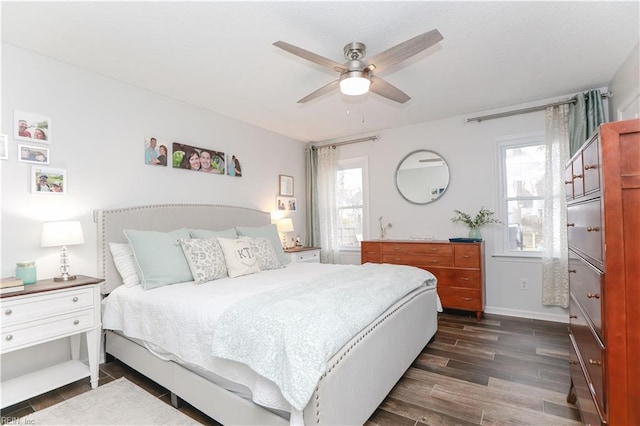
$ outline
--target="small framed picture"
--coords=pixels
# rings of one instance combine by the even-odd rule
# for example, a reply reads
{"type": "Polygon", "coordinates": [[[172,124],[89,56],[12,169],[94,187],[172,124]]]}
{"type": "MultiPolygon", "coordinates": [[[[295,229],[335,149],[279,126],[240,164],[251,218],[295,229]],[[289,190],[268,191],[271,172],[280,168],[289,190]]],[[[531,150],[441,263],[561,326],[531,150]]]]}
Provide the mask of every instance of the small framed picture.
{"type": "Polygon", "coordinates": [[[31,193],[45,193],[66,194],[68,191],[68,182],[66,170],[46,167],[32,166],[31,171],[31,193]]]}
{"type": "Polygon", "coordinates": [[[229,156],[228,154],[227,159],[227,175],[231,176],[240,177],[242,176],[242,170],[241,166],[240,161],[236,155],[233,155],[229,156]]]}
{"type": "Polygon", "coordinates": [[[145,139],[144,147],[145,145],[145,164],[150,165],[163,166],[167,167],[168,155],[168,151],[167,144],[162,142],[158,142],[158,139],[155,137],[149,137],[145,139]]]}
{"type": "Polygon", "coordinates": [[[47,148],[35,146],[31,146],[19,144],[18,147],[18,161],[22,162],[40,164],[49,164],[49,149],[47,148]]]}
{"type": "Polygon", "coordinates": [[[14,139],[22,140],[39,143],[52,143],[52,119],[42,115],[15,110],[14,113],[14,139]]]}
{"type": "Polygon", "coordinates": [[[7,135],[2,134],[1,136],[0,134],[0,159],[3,160],[7,160],[8,158],[8,144],[7,135]]]}
{"type": "Polygon", "coordinates": [[[288,204],[288,198],[286,197],[277,197],[276,203],[277,205],[277,210],[283,212],[287,210],[288,204]]]}
{"type": "Polygon", "coordinates": [[[292,176],[284,175],[279,175],[279,196],[284,197],[293,197],[294,193],[294,179],[292,176]]]}
{"type": "Polygon", "coordinates": [[[293,212],[297,211],[297,202],[296,198],[288,198],[287,210],[289,211],[293,211],[293,212]]]}

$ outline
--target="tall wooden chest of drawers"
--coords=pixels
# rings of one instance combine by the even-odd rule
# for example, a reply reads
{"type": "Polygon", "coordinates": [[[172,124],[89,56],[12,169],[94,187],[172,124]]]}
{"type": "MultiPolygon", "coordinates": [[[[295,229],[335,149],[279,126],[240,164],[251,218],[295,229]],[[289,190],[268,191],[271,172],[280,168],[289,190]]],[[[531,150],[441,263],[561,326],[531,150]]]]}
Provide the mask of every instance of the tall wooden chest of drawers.
{"type": "Polygon", "coordinates": [[[602,124],[595,135],[587,141],[568,163],[566,171],[570,298],[570,354],[571,384],[570,400],[577,401],[584,424],[640,425],[640,329],[636,313],[640,303],[640,119],[602,124]]]}
{"type": "Polygon", "coordinates": [[[400,264],[418,267],[433,273],[437,278],[438,294],[444,308],[474,311],[479,322],[485,307],[484,292],[484,243],[453,243],[446,241],[381,240],[374,241],[362,241],[361,246],[361,262],[400,264]]]}

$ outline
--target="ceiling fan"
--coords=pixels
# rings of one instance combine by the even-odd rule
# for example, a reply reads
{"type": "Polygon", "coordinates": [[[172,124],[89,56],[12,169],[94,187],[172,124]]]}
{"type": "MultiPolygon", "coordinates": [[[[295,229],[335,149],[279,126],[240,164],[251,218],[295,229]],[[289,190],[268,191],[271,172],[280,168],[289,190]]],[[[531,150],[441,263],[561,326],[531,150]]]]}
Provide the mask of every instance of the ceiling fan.
{"type": "Polygon", "coordinates": [[[364,43],[358,42],[347,43],[344,47],[344,57],[348,60],[343,65],[332,60],[301,48],[282,41],[273,42],[274,45],[288,52],[340,73],[339,79],[335,80],[297,101],[299,103],[305,103],[323,95],[339,87],[342,93],[348,95],[361,95],[370,91],[396,102],[403,104],[411,99],[407,94],[384,80],[374,75],[374,71],[378,73],[415,55],[441,41],[444,37],[435,29],[405,41],[382,52],[365,61],[366,47],[364,43]]]}

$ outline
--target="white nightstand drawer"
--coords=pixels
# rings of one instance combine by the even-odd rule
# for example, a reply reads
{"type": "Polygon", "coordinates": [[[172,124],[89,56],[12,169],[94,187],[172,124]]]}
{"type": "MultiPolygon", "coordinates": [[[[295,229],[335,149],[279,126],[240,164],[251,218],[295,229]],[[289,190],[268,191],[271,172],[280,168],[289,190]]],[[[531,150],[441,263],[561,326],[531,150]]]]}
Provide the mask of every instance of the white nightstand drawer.
{"type": "Polygon", "coordinates": [[[291,251],[286,254],[289,254],[292,262],[295,263],[320,263],[320,249],[306,249],[299,251],[291,251]]]}
{"type": "Polygon", "coordinates": [[[51,318],[34,321],[30,321],[23,324],[12,327],[8,327],[3,324],[0,345],[0,352],[3,353],[33,344],[44,342],[69,335],[78,333],[95,327],[95,317],[93,307],[82,311],[69,314],[64,314],[51,318]]]}
{"type": "Polygon", "coordinates": [[[2,300],[2,308],[1,317],[3,328],[28,320],[32,321],[58,314],[93,306],[94,304],[94,292],[92,288],[84,288],[43,293],[39,293],[2,300]]]}

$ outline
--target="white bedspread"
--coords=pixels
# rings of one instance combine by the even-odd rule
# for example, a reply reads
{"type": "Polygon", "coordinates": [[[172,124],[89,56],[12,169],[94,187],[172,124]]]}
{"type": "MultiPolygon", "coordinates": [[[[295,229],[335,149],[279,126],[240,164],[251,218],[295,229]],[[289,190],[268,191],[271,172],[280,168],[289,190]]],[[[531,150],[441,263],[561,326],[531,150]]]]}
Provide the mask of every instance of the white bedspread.
{"type": "MultiPolygon", "coordinates": [[[[215,325],[226,310],[238,303],[259,293],[287,291],[287,288],[296,287],[327,272],[356,270],[362,266],[313,264],[291,264],[287,268],[234,278],[226,278],[199,285],[192,282],[176,284],[145,291],[139,286],[131,288],[120,286],[103,301],[103,328],[119,331],[130,337],[143,340],[160,351],[173,354],[175,359],[201,368],[245,386],[251,390],[253,401],[263,406],[288,412],[295,411],[274,381],[263,378],[246,365],[211,355],[214,339],[215,325]]],[[[406,294],[411,290],[402,290],[406,294]]]]}

